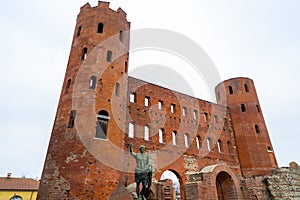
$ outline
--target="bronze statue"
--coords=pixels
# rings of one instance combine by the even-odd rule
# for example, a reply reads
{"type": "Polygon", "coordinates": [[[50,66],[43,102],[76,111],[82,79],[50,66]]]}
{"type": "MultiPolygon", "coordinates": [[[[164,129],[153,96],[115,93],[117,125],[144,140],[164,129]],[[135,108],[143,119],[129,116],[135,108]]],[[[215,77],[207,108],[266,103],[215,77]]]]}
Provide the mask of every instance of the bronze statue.
{"type": "Polygon", "coordinates": [[[135,173],[136,191],[136,193],[139,199],[141,195],[142,200],[146,200],[145,195],[150,192],[150,188],[152,183],[152,166],[149,161],[149,157],[147,153],[146,155],[145,152],[146,149],[144,145],[142,145],[139,147],[140,153],[134,153],[133,150],[133,145],[131,142],[130,147],[130,154],[134,157],[136,161],[136,165],[134,173],[135,173]],[[142,190],[140,193],[140,183],[142,183],[142,190]]]}

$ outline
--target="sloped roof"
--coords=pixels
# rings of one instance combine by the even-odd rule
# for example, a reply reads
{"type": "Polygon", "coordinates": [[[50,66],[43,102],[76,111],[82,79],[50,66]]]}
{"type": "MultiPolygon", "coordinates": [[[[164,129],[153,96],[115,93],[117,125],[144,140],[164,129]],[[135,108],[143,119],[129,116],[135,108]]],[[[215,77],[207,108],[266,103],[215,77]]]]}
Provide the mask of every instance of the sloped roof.
{"type": "Polygon", "coordinates": [[[39,185],[39,181],[29,178],[12,178],[0,177],[0,190],[34,190],[38,190],[39,185]]]}

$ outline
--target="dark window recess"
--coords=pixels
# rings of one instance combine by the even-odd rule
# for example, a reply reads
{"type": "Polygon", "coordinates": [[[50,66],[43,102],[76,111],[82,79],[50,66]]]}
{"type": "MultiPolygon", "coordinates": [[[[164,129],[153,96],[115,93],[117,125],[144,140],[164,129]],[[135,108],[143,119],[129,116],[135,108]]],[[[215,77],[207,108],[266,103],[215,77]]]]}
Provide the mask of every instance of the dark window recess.
{"type": "Polygon", "coordinates": [[[82,54],[81,58],[82,60],[86,60],[87,56],[87,48],[85,48],[82,50],[82,54]]]}
{"type": "Polygon", "coordinates": [[[68,124],[68,128],[73,128],[74,126],[76,114],[76,110],[72,110],[70,113],[69,123],[68,124]]]}
{"type": "Polygon", "coordinates": [[[204,112],[204,122],[208,122],[208,113],[206,112],[204,112]]]}
{"type": "Polygon", "coordinates": [[[232,86],[229,86],[229,93],[232,94],[233,94],[233,90],[232,86]]]}
{"type": "Polygon", "coordinates": [[[116,83],[115,94],[117,96],[119,96],[120,90],[120,84],[118,83],[116,83]]]}
{"type": "Polygon", "coordinates": [[[256,133],[260,133],[260,130],[258,125],[255,125],[255,129],[256,133]]]}
{"type": "Polygon", "coordinates": [[[81,33],[82,27],[83,26],[79,26],[77,33],[77,37],[79,37],[81,33]]]}
{"type": "Polygon", "coordinates": [[[106,60],[107,62],[111,62],[112,60],[112,51],[108,50],[107,53],[106,60]]]}
{"type": "Polygon", "coordinates": [[[107,134],[108,122],[110,118],[107,111],[103,110],[102,110],[98,113],[97,117],[96,130],[96,136],[94,137],[98,138],[105,139],[107,138],[107,134]]]}
{"type": "Polygon", "coordinates": [[[128,71],[128,64],[129,63],[125,62],[125,73],[129,72],[128,71]]]}
{"type": "Polygon", "coordinates": [[[97,33],[103,33],[103,29],[104,27],[103,23],[99,23],[98,26],[97,33]]]}
{"type": "Polygon", "coordinates": [[[224,152],[223,146],[223,142],[220,140],[217,141],[218,149],[219,153],[224,152]]]}
{"type": "Polygon", "coordinates": [[[71,79],[68,79],[65,90],[65,94],[69,92],[69,90],[71,83],[71,79]]]}
{"type": "Polygon", "coordinates": [[[241,104],[241,110],[242,112],[246,112],[246,109],[244,104],[241,104]]]}
{"type": "Polygon", "coordinates": [[[269,150],[267,151],[273,151],[273,150],[269,145],[267,149],[269,150]]]}
{"type": "Polygon", "coordinates": [[[123,31],[120,30],[119,33],[119,39],[122,43],[123,41],[123,31]]]}
{"type": "Polygon", "coordinates": [[[96,87],[96,76],[91,76],[89,84],[89,89],[95,89],[96,87]]]}
{"type": "Polygon", "coordinates": [[[249,89],[247,84],[244,84],[245,90],[248,94],[249,90],[249,89]]]}
{"type": "Polygon", "coordinates": [[[256,105],[257,110],[260,114],[261,111],[259,105],[256,105]]]}

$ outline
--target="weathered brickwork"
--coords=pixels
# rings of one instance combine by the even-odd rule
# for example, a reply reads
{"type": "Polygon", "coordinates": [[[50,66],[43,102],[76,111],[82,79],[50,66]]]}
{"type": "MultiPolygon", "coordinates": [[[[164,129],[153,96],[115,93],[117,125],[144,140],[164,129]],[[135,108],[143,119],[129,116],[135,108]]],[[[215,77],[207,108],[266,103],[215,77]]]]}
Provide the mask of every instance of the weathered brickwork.
{"type": "Polygon", "coordinates": [[[300,169],[299,167],[295,168],[291,166],[291,167],[287,168],[283,168],[275,169],[272,174],[273,175],[265,178],[265,182],[267,186],[267,189],[271,196],[273,200],[286,199],[293,200],[300,199],[300,169]]]}
{"type": "Polygon", "coordinates": [[[176,199],[171,181],[160,181],[162,174],[167,170],[172,171],[179,178],[181,200],[210,199],[260,199],[283,198],[277,191],[278,186],[282,190],[297,196],[299,187],[299,171],[281,169],[276,171],[277,165],[276,159],[254,86],[253,80],[246,78],[235,78],[220,83],[216,88],[217,104],[199,99],[128,76],[129,42],[130,23],[126,20],[126,13],[120,8],[116,11],[109,9],[109,2],[99,2],[95,8],[87,4],[81,7],[77,20],[67,69],[49,145],[39,190],[38,199],[76,199],[83,200],[92,199],[103,200],[108,199],[123,200],[136,199],[134,179],[135,160],[129,154],[129,143],[133,144],[136,153],[140,145],[145,145],[153,167],[152,187],[147,200],[176,199]],[[278,179],[285,179],[283,186],[276,185],[278,179]]]}

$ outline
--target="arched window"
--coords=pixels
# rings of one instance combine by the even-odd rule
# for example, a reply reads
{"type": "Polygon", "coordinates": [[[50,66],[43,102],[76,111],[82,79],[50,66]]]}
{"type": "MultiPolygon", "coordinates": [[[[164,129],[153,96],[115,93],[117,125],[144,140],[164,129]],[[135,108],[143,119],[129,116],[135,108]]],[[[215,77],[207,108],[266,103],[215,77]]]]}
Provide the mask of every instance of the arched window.
{"type": "Polygon", "coordinates": [[[110,118],[107,111],[103,110],[102,110],[98,112],[97,119],[96,134],[96,138],[106,139],[107,138],[107,134],[108,122],[110,118]]]}
{"type": "Polygon", "coordinates": [[[95,89],[96,87],[96,78],[97,80],[96,76],[91,76],[90,78],[89,85],[89,89],[95,89]]]}
{"type": "Polygon", "coordinates": [[[246,112],[246,109],[244,104],[241,104],[241,110],[242,112],[246,112]]]}
{"type": "Polygon", "coordinates": [[[103,33],[103,29],[104,27],[103,23],[99,23],[98,26],[97,33],[103,33]]]}
{"type": "Polygon", "coordinates": [[[185,133],[184,138],[185,147],[187,147],[188,148],[190,144],[189,145],[190,141],[190,137],[188,133],[185,133]]]}
{"type": "Polygon", "coordinates": [[[208,151],[211,151],[212,149],[211,138],[207,138],[207,145],[208,151]]]}
{"type": "Polygon", "coordinates": [[[221,140],[218,140],[217,145],[218,145],[218,149],[219,153],[224,152],[223,148],[223,144],[221,140]]]}
{"type": "Polygon", "coordinates": [[[79,37],[81,33],[82,26],[79,26],[77,33],[77,37],[79,37]]]}
{"type": "Polygon", "coordinates": [[[196,143],[197,149],[200,149],[200,144],[201,140],[200,136],[197,136],[196,139],[196,143]]]}
{"type": "Polygon", "coordinates": [[[107,62],[111,62],[112,60],[112,52],[113,51],[109,50],[107,52],[106,60],[107,62]]]}
{"type": "Polygon", "coordinates": [[[159,132],[159,143],[164,143],[164,134],[163,136],[164,132],[163,134],[163,129],[159,129],[158,134],[159,132]]]}
{"type": "Polygon", "coordinates": [[[145,141],[149,141],[149,128],[150,127],[146,126],[144,128],[144,139],[145,141]]]}
{"type": "Polygon", "coordinates": [[[172,133],[172,142],[174,146],[177,145],[177,133],[178,132],[174,131],[172,133]]]}
{"type": "Polygon", "coordinates": [[[71,83],[71,79],[68,79],[65,90],[65,94],[69,92],[69,90],[71,83]]]}
{"type": "Polygon", "coordinates": [[[133,123],[129,123],[129,128],[128,137],[130,138],[134,138],[134,135],[135,127],[133,123]]]}
{"type": "Polygon", "coordinates": [[[260,130],[258,125],[255,125],[255,129],[256,133],[260,133],[260,130]]]}
{"type": "Polygon", "coordinates": [[[81,58],[82,60],[86,60],[87,56],[87,51],[88,51],[86,47],[84,49],[83,47],[81,58]]]}
{"type": "Polygon", "coordinates": [[[229,86],[229,93],[232,94],[233,94],[233,90],[232,86],[229,86]]]}
{"type": "Polygon", "coordinates": [[[116,83],[115,90],[115,95],[118,96],[119,96],[120,92],[120,84],[118,83],[116,83]]]}
{"type": "Polygon", "coordinates": [[[76,115],[76,110],[72,110],[70,113],[69,121],[68,124],[68,128],[73,128],[74,126],[75,119],[76,115]]]}
{"type": "Polygon", "coordinates": [[[247,84],[244,84],[245,90],[248,94],[249,90],[249,89],[247,84]]]}

